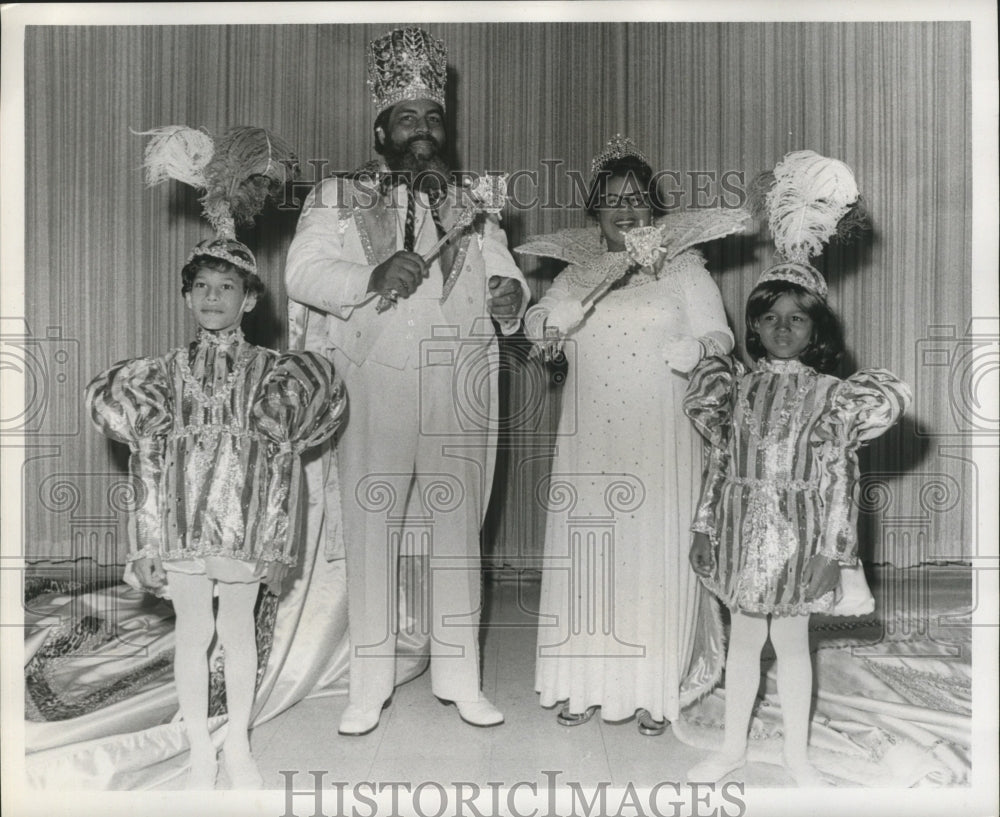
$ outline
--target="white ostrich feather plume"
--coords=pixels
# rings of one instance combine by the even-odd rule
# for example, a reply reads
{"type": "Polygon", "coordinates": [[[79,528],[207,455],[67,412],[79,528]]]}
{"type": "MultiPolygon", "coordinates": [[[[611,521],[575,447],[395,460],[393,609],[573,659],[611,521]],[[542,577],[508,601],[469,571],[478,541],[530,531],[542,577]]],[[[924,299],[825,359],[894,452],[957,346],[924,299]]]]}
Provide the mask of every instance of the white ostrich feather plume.
{"type": "Polygon", "coordinates": [[[215,152],[214,139],[204,131],[181,125],[170,125],[147,131],[133,132],[138,135],[151,137],[145,149],[143,162],[146,184],[150,187],[174,178],[195,188],[204,189],[207,185],[205,170],[215,152]]]}
{"type": "Polygon", "coordinates": [[[788,153],[774,169],[775,183],[766,196],[770,228],[777,250],[788,260],[807,263],[808,259],[821,253],[824,246],[836,231],[838,223],[858,198],[859,192],[852,171],[843,162],[822,156],[809,150],[788,153]]]}

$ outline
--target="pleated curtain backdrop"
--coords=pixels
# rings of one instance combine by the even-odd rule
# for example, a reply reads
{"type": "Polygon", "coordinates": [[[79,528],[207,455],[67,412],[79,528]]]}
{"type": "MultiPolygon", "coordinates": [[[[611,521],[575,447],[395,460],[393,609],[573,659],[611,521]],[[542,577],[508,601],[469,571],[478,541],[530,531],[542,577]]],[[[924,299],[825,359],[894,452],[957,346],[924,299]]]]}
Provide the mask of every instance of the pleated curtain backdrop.
{"type": "MultiPolygon", "coordinates": [[[[954,407],[953,370],[928,363],[927,346],[961,345],[971,314],[970,32],[968,23],[738,23],[530,24],[425,24],[449,49],[448,119],[459,168],[521,172],[504,216],[511,247],[533,234],[587,223],[572,202],[571,169],[589,176],[590,160],[616,131],[633,136],[658,168],[673,172],[666,181],[678,207],[739,203],[742,185],[791,150],[808,148],[842,159],[854,169],[872,214],[874,231],[849,247],[831,249],[821,263],[830,280],[831,302],[843,318],[853,367],[885,366],[915,386],[915,404],[907,421],[869,449],[864,457],[862,554],[898,565],[967,557],[973,552],[975,472],[961,456],[963,435],[954,407]]],[[[121,519],[129,501],[125,451],[91,430],[81,392],[89,378],[118,359],[163,352],[190,339],[194,329],[181,300],[179,271],[191,246],[211,231],[200,219],[196,192],[175,183],[144,189],[140,168],[145,139],[131,132],[169,124],[205,127],[214,135],[235,124],[268,126],[297,149],[306,183],[333,172],[351,170],[372,157],[372,111],[365,81],[365,45],[391,25],[30,27],[26,39],[26,320],[43,362],[26,395],[36,425],[24,472],[26,556],[35,560],[97,555],[102,562],[122,559],[121,519]]],[[[503,393],[506,422],[484,544],[491,561],[521,568],[538,564],[545,522],[533,492],[549,466],[560,396],[556,376],[527,358],[524,340],[504,342],[503,393]]],[[[256,251],[269,295],[246,325],[252,341],[280,347],[285,338],[283,266],[298,214],[291,201],[266,211],[258,226],[240,236],[256,251]]],[[[765,230],[755,238],[730,238],[705,249],[737,337],[742,337],[744,299],[771,256],[765,230]]],[[[519,259],[537,298],[559,268],[537,259],[519,259]]]]}

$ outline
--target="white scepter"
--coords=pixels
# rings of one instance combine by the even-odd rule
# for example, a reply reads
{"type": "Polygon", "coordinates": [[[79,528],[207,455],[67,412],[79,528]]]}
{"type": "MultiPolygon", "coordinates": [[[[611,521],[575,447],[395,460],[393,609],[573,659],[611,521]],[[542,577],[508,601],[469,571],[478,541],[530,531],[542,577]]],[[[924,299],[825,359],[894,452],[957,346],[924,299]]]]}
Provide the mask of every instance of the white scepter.
{"type": "MultiPolygon", "coordinates": [[[[471,203],[462,209],[453,226],[421,257],[428,264],[435,258],[442,248],[470,226],[478,215],[486,213],[499,214],[505,205],[507,197],[507,173],[499,174],[482,174],[473,185],[467,178],[464,183],[463,191],[469,195],[471,203]]],[[[375,309],[380,314],[391,307],[396,307],[399,293],[393,288],[381,295],[375,309]]]]}

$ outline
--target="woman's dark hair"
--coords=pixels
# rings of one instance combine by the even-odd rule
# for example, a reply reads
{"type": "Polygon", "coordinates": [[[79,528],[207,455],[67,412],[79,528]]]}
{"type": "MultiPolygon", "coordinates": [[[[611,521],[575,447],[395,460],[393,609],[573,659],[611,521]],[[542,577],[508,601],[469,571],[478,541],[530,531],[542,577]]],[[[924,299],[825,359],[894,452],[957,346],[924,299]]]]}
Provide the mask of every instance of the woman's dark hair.
{"type": "Polygon", "coordinates": [[[635,180],[638,188],[644,192],[654,217],[662,215],[665,211],[658,187],[658,180],[654,175],[652,168],[645,162],[634,156],[626,156],[610,160],[598,169],[588,191],[586,203],[586,214],[593,218],[597,218],[597,212],[605,198],[608,183],[612,178],[619,177],[631,178],[635,180]]]}
{"type": "Polygon", "coordinates": [[[747,353],[756,361],[767,354],[759,335],[754,327],[760,317],[769,310],[781,296],[790,295],[795,298],[801,309],[808,314],[813,323],[812,337],[809,344],[799,357],[800,361],[822,373],[831,374],[837,367],[844,352],[844,343],[840,321],[824,299],[801,286],[790,281],[770,280],[756,286],[748,298],[745,315],[746,331],[745,337],[747,353]]]}
{"type": "MultiPolygon", "coordinates": [[[[195,277],[199,270],[205,269],[236,274],[242,281],[245,293],[261,296],[265,291],[264,284],[257,274],[247,271],[226,260],[208,254],[204,255],[196,255],[182,268],[182,294],[186,294],[192,290],[195,277]]],[[[254,259],[248,259],[251,263],[254,259]]]]}

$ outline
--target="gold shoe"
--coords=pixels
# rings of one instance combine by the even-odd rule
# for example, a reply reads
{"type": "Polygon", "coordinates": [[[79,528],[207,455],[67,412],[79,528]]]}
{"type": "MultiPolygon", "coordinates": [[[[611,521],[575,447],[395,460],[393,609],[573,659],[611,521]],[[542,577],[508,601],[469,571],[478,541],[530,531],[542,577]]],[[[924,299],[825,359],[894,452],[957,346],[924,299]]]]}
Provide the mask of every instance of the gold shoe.
{"type": "Polygon", "coordinates": [[[662,735],[665,731],[669,721],[665,720],[655,720],[647,709],[640,709],[637,713],[637,721],[639,733],[646,736],[657,736],[662,735]]]}
{"type": "Polygon", "coordinates": [[[577,714],[571,713],[567,702],[557,716],[557,721],[560,725],[569,727],[583,724],[590,720],[599,708],[599,706],[590,706],[585,712],[577,714]]]}

